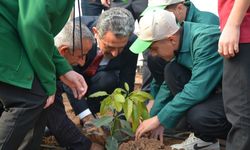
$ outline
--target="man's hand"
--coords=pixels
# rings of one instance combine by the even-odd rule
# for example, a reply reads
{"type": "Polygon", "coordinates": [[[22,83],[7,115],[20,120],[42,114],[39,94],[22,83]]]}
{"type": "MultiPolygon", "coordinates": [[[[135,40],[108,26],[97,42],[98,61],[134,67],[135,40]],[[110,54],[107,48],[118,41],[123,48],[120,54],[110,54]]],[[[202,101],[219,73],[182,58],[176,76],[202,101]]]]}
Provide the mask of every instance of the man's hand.
{"type": "Polygon", "coordinates": [[[146,120],[141,123],[136,131],[135,137],[136,135],[136,140],[137,140],[145,133],[153,130],[160,126],[160,124],[159,120],[157,116],[154,117],[146,120]]]}
{"type": "Polygon", "coordinates": [[[87,85],[82,75],[81,75],[74,71],[70,71],[65,74],[61,76],[60,75],[60,80],[69,87],[70,87],[73,93],[74,97],[80,99],[84,96],[87,91],[88,86],[87,85]]]}
{"type": "Polygon", "coordinates": [[[91,146],[90,150],[104,150],[104,146],[100,145],[101,144],[95,143],[93,142],[91,146]]]}
{"type": "Polygon", "coordinates": [[[111,0],[101,0],[102,5],[103,5],[108,8],[109,7],[110,7],[111,2],[109,1],[111,0]]]}
{"type": "Polygon", "coordinates": [[[161,125],[155,129],[151,131],[151,135],[150,136],[151,138],[160,139],[160,141],[163,145],[163,139],[164,127],[161,125]]]}
{"type": "Polygon", "coordinates": [[[218,51],[220,55],[226,58],[231,58],[235,56],[239,51],[239,46],[238,48],[239,43],[240,31],[240,27],[233,26],[227,25],[226,25],[220,37],[218,47],[218,51]]]}
{"type": "Polygon", "coordinates": [[[47,98],[45,106],[42,108],[46,109],[47,108],[54,103],[55,95],[56,94],[52,95],[47,98]]]}

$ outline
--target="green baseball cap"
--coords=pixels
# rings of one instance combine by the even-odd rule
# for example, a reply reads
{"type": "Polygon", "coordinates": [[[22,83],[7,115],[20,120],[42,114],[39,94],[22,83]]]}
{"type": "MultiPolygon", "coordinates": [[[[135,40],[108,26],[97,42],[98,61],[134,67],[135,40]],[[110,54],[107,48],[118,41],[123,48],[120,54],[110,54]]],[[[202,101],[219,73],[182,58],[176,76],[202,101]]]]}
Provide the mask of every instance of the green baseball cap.
{"type": "Polygon", "coordinates": [[[137,54],[142,52],[149,48],[150,46],[153,42],[161,40],[168,37],[172,35],[178,31],[180,27],[179,26],[176,22],[175,15],[171,12],[165,10],[159,9],[155,9],[145,13],[145,15],[140,19],[139,24],[139,28],[138,37],[134,43],[129,47],[132,52],[137,54]]]}

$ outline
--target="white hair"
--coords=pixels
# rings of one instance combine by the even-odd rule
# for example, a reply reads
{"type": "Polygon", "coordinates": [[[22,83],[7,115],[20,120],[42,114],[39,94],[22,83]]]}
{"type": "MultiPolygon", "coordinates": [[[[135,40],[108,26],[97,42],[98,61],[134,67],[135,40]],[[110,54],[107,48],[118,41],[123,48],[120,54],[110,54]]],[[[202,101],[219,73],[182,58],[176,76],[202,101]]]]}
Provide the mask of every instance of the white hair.
{"type": "MultiPolygon", "coordinates": [[[[62,45],[66,45],[69,46],[69,49],[72,53],[73,49],[73,21],[68,21],[65,25],[63,29],[60,32],[54,39],[55,41],[55,45],[58,47],[62,45]]],[[[81,47],[80,29],[79,21],[76,21],[75,26],[75,34],[74,41],[75,39],[74,45],[75,43],[75,49],[80,49],[81,47]]],[[[87,25],[82,24],[82,40],[83,38],[90,39],[93,43],[95,42],[94,37],[90,30],[85,26],[87,25]]]]}

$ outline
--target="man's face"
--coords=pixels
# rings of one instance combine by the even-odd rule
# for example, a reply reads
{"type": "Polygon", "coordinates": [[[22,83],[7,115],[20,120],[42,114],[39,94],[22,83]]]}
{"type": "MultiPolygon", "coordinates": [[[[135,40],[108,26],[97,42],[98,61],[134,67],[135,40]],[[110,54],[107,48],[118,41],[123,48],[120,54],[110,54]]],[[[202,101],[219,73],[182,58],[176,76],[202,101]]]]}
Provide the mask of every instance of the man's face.
{"type": "Polygon", "coordinates": [[[169,38],[167,38],[162,40],[154,42],[153,42],[151,46],[150,47],[150,55],[155,56],[161,57],[162,58],[166,60],[166,61],[170,61],[174,58],[175,54],[174,53],[175,49],[176,49],[174,44],[173,44],[169,38]]]}
{"type": "Polygon", "coordinates": [[[83,50],[82,53],[80,48],[77,48],[75,49],[73,54],[68,50],[70,49],[66,49],[62,55],[64,56],[71,65],[78,65],[83,66],[85,64],[86,56],[89,51],[92,47],[92,41],[88,39],[82,39],[83,50]]]}
{"type": "Polygon", "coordinates": [[[122,52],[128,41],[129,37],[117,37],[110,31],[108,31],[101,39],[96,31],[95,36],[100,49],[104,54],[104,55],[109,57],[112,58],[116,57],[122,52]]]}

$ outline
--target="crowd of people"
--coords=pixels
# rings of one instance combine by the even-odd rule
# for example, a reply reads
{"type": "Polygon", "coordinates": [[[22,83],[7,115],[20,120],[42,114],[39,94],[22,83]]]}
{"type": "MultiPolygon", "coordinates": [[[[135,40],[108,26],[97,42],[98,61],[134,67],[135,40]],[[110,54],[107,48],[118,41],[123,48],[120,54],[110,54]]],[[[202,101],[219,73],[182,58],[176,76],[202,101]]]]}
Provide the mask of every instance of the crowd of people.
{"type": "Polygon", "coordinates": [[[248,81],[250,60],[248,59],[250,46],[250,0],[218,0],[218,16],[212,13],[200,10],[189,0],[89,0],[81,0],[82,16],[69,19],[75,0],[50,1],[46,0],[37,1],[31,0],[25,1],[0,1],[0,8],[0,129],[0,149],[6,150],[39,149],[46,127],[62,147],[72,150],[103,150],[106,136],[102,129],[94,126],[91,122],[99,111],[103,97],[93,98],[88,97],[98,91],[106,91],[110,94],[116,87],[123,87],[124,83],[128,83],[130,91],[134,89],[135,78],[138,54],[142,52],[144,57],[143,84],[142,90],[150,92],[154,100],[148,100],[147,107],[150,114],[150,118],[141,122],[135,133],[136,141],[149,132],[151,138],[155,138],[163,142],[163,136],[166,129],[190,132],[189,138],[179,144],[170,145],[172,149],[179,150],[220,150],[220,144],[218,139],[226,139],[226,150],[248,150],[250,142],[250,81],[248,81]],[[67,96],[69,101],[84,130],[90,129],[98,133],[98,140],[88,139],[68,117],[65,111],[62,95],[64,92],[67,96]],[[134,34],[135,28],[135,19],[139,22],[138,33],[134,34]]]}

